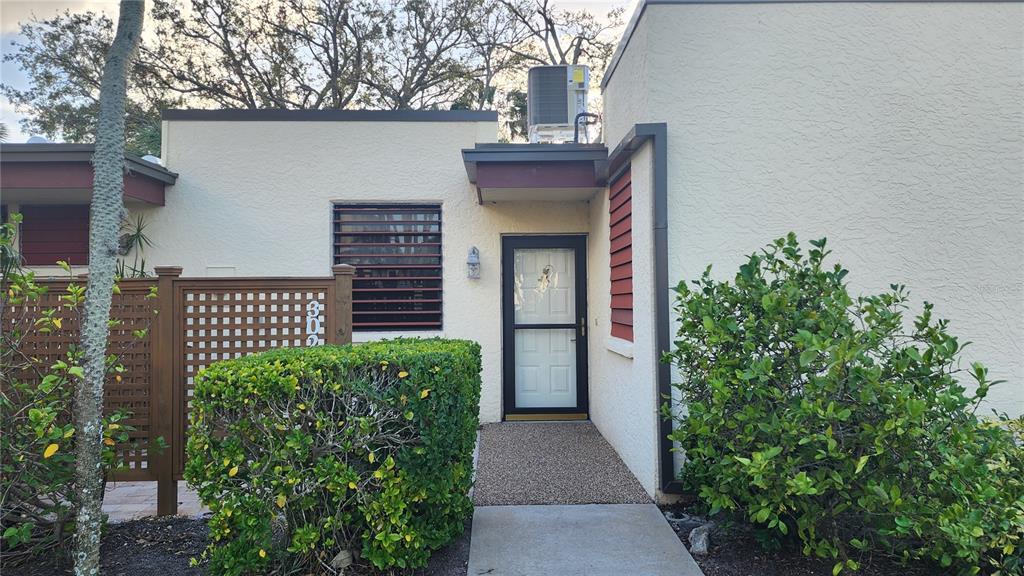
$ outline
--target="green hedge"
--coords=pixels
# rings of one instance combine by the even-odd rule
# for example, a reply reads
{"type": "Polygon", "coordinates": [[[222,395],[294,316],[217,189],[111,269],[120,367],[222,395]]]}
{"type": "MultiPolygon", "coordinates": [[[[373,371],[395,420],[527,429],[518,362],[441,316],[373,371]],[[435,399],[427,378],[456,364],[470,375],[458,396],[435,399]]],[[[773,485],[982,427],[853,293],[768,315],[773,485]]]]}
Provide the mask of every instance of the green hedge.
{"type": "Polygon", "coordinates": [[[792,234],[748,258],[731,282],[714,280],[709,268],[699,280],[676,287],[680,323],[671,359],[680,371],[676,386],[687,408],[672,436],[688,458],[683,477],[713,511],[734,510],[761,528],[765,541],[798,539],[803,551],[833,561],[834,572],[853,571],[876,555],[936,562],[935,574],[1024,574],[1024,452],[1017,434],[1021,420],[979,418],[975,413],[993,382],[982,364],[961,367],[962,343],[948,331],[948,322],[934,318],[930,303],[912,320],[905,316],[910,301],[902,285],[877,295],[854,298],[848,294],[845,268],[824,263],[829,253],[824,240],[813,241],[806,253],[792,234]]]}
{"type": "Polygon", "coordinates": [[[185,478],[213,513],[210,524],[212,544],[204,555],[212,574],[264,573],[272,570],[319,572],[350,557],[378,568],[423,566],[432,552],[460,534],[473,506],[468,496],[472,481],[472,461],[478,417],[481,361],[479,344],[467,341],[432,339],[399,339],[360,345],[278,350],[214,364],[197,377],[189,422],[185,478]]]}

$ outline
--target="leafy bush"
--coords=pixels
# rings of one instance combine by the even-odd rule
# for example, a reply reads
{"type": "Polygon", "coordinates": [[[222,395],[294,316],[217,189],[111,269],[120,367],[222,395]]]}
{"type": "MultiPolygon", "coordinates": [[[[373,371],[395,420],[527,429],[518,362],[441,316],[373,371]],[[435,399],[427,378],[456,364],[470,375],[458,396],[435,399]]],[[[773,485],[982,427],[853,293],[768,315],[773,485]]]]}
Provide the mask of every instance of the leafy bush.
{"type": "Polygon", "coordinates": [[[210,523],[212,544],[205,554],[211,573],[332,572],[359,556],[378,568],[423,566],[431,553],[461,533],[472,506],[468,493],[472,480],[472,461],[478,417],[481,360],[479,346],[473,342],[435,339],[400,339],[353,346],[281,349],[212,365],[197,378],[189,421],[185,477],[213,513],[210,523]]]}
{"type": "Polygon", "coordinates": [[[875,296],[851,298],[843,281],[848,272],[840,266],[826,267],[826,240],[814,241],[806,256],[792,233],[749,258],[731,283],[712,280],[709,269],[690,287],[682,282],[676,289],[680,326],[671,359],[682,377],[677,386],[685,408],[672,438],[687,455],[684,478],[714,512],[734,509],[780,538],[798,536],[805,553],[834,560],[834,573],[857,568],[865,556],[882,553],[906,560],[924,558],[961,573],[1019,574],[1024,568],[1024,461],[1018,421],[978,418],[974,410],[993,384],[980,363],[962,371],[957,358],[965,346],[947,331],[947,321],[934,320],[930,304],[906,327],[907,293],[902,285],[875,296]],[[973,395],[958,381],[965,373],[976,382],[973,395]]]}
{"type": "MultiPolygon", "coordinates": [[[[11,213],[11,222],[0,225],[0,268],[3,272],[0,295],[0,317],[4,318],[0,338],[0,507],[0,552],[6,565],[53,551],[65,556],[69,549],[75,515],[74,446],[76,439],[70,417],[75,379],[83,375],[78,349],[72,344],[63,358],[51,364],[36,358],[24,344],[26,338],[46,335],[56,342],[77,340],[76,321],[86,288],[71,281],[60,296],[60,306],[46,309],[40,302],[48,288],[37,283],[33,274],[21,268],[18,255],[13,249],[13,233],[21,216],[11,213]]],[[[116,448],[127,441],[131,427],[125,424],[126,411],[116,411],[103,418],[103,457],[105,474],[119,467],[116,448]]],[[[116,379],[123,370],[114,354],[106,359],[110,379],[116,379]]],[[[61,264],[70,275],[70,267],[61,264]]]]}

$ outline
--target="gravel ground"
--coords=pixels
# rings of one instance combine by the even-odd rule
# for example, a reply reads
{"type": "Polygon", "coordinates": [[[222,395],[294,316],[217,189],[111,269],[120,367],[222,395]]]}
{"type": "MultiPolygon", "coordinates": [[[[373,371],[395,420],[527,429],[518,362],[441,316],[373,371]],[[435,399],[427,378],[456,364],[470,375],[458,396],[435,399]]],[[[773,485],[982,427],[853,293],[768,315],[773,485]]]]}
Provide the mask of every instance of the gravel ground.
{"type": "Polygon", "coordinates": [[[476,506],[499,505],[649,503],[650,498],[613,449],[590,422],[506,422],[484,425],[481,430],[477,472],[473,496],[476,506]]]}

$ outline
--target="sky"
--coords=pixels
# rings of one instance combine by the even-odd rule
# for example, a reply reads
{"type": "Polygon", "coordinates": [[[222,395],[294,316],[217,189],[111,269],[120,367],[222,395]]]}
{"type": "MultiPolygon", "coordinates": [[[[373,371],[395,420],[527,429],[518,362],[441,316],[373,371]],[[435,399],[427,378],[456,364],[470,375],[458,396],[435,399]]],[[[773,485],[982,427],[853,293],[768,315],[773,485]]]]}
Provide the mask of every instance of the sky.
{"type": "MultiPolygon", "coordinates": [[[[18,39],[19,22],[30,20],[33,15],[41,19],[48,18],[60,12],[67,10],[74,12],[94,10],[105,12],[116,22],[118,0],[0,0],[0,54],[5,54],[11,50],[11,43],[18,39]]],[[[555,0],[554,4],[568,10],[587,10],[602,16],[614,7],[627,6],[624,18],[627,22],[638,0],[555,0]]],[[[7,141],[14,143],[25,142],[31,134],[22,133],[19,122],[22,117],[6,99],[0,96],[0,121],[7,125],[9,133],[7,141]]],[[[4,61],[0,67],[0,80],[22,88],[26,83],[25,76],[15,64],[4,61]]]]}

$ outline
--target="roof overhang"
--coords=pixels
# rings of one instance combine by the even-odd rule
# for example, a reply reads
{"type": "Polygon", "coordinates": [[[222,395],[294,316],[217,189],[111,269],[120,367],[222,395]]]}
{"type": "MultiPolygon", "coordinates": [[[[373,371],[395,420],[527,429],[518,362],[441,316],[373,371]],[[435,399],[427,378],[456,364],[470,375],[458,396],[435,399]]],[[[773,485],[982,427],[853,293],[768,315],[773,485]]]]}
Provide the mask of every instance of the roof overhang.
{"type": "Polygon", "coordinates": [[[585,201],[604,188],[607,182],[608,150],[603,144],[478,144],[472,149],[462,149],[462,155],[468,179],[476,188],[479,202],[542,201],[585,201]]]}
{"type": "MultiPolygon", "coordinates": [[[[93,183],[92,157],[96,148],[91,144],[46,143],[42,144],[0,144],[0,187],[5,202],[32,203],[86,203],[90,200],[93,183]]],[[[133,200],[154,205],[164,205],[164,195],[165,187],[174,183],[178,175],[161,166],[131,154],[125,154],[124,196],[126,200],[133,200]]]]}

